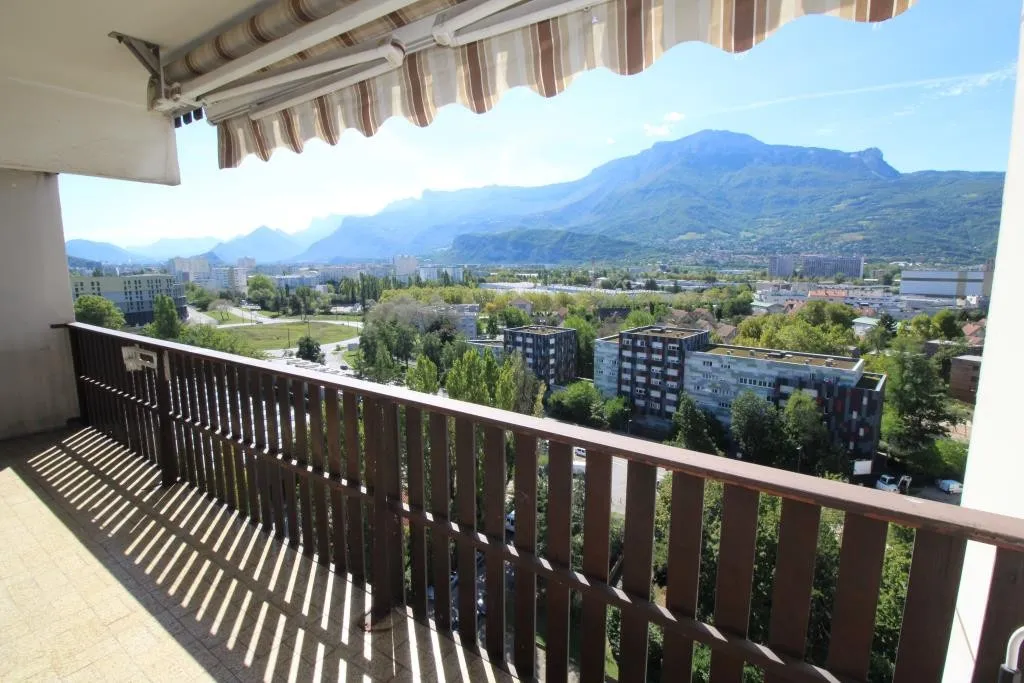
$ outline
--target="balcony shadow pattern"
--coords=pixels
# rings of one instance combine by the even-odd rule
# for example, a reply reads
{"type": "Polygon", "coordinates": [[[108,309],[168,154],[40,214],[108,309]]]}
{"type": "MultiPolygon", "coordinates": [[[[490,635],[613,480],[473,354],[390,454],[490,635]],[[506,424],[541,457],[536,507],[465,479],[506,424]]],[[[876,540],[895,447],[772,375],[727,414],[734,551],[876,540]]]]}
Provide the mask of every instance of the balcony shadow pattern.
{"type": "Polygon", "coordinates": [[[0,680],[296,680],[391,681],[512,680],[510,676],[458,644],[458,638],[437,632],[430,621],[416,621],[402,607],[392,612],[389,629],[365,632],[362,619],[371,606],[370,587],[333,571],[272,536],[234,510],[185,483],[161,487],[158,467],[93,429],[65,434],[0,443],[0,539],[6,551],[0,555],[0,639],[0,680]]]}

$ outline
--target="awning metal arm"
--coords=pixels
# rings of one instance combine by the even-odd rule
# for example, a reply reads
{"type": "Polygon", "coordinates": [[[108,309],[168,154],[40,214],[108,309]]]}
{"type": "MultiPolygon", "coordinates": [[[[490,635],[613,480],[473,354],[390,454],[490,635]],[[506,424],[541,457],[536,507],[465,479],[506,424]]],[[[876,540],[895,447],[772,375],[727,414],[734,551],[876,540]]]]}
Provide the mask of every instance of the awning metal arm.
{"type": "Polygon", "coordinates": [[[130,52],[150,74],[154,78],[159,80],[162,76],[160,49],[158,45],[114,31],[108,34],[112,38],[116,39],[119,43],[125,46],[130,52]]]}

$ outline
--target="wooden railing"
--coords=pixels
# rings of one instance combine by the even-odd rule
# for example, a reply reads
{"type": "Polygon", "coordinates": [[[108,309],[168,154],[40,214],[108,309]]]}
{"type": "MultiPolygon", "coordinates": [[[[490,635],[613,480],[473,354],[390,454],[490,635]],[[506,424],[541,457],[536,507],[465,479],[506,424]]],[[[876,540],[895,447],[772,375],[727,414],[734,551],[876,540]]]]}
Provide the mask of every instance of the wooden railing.
{"type": "Polygon", "coordinates": [[[1024,619],[1024,521],[910,498],[424,394],[71,323],[70,328],[83,420],[162,468],[165,485],[186,481],[325,565],[372,585],[373,611],[379,618],[403,603],[443,631],[455,628],[464,646],[483,648],[520,677],[564,681],[573,666],[585,682],[604,680],[608,608],[621,612],[620,681],[647,679],[649,624],[663,629],[665,680],[685,680],[693,664],[694,642],[711,648],[711,680],[741,681],[744,662],[763,671],[769,681],[867,680],[888,527],[893,524],[913,529],[915,536],[893,677],[895,681],[939,681],[942,675],[966,545],[972,539],[996,547],[995,569],[976,661],[975,682],[994,681],[1007,637],[1024,619]],[[841,542],[825,669],[806,662],[813,573],[823,510],[842,510],[842,523],[832,530],[841,542]],[[713,626],[696,619],[702,543],[702,513],[708,481],[723,485],[713,626]],[[770,595],[756,595],[752,586],[759,496],[781,497],[781,519],[770,595]],[[652,555],[658,468],[673,478],[665,600],[652,600],[652,555]],[[621,559],[621,584],[609,585],[609,537],[614,457],[626,460],[625,551],[621,559]],[[573,571],[570,531],[574,446],[586,449],[582,555],[573,571]],[[538,556],[538,449],[547,444],[546,554],[538,556]],[[772,602],[767,643],[748,638],[753,599],[772,602]],[[126,372],[121,347],[135,345],[152,354],[156,368],[126,372]],[[505,515],[509,507],[516,512],[514,540],[508,541],[505,515]],[[570,609],[577,615],[578,643],[570,648],[570,609]],[[483,624],[478,624],[479,583],[485,587],[483,624]],[[543,666],[539,666],[537,636],[543,636],[543,666]]]}

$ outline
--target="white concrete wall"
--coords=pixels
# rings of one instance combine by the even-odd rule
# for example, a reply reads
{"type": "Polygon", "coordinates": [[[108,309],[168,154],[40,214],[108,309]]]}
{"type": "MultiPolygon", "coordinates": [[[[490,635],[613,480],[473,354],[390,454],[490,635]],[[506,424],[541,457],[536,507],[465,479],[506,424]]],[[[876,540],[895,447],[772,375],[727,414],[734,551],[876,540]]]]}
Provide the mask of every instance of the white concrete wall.
{"type": "MultiPolygon", "coordinates": [[[[1019,295],[1024,289],[1024,268],[1019,267],[1024,250],[1024,78],[1017,79],[1012,135],[984,357],[982,365],[962,502],[967,507],[1024,518],[1024,459],[1020,443],[1020,398],[1024,380],[1024,364],[1020,360],[1019,295]]],[[[987,599],[995,551],[989,546],[970,542],[966,555],[955,619],[948,651],[944,679],[945,683],[969,682],[987,599]]],[[[1020,54],[1024,56],[1023,40],[1020,54]]]]}
{"type": "Polygon", "coordinates": [[[73,308],[65,255],[57,175],[0,169],[0,280],[5,296],[0,297],[0,439],[26,434],[62,426],[79,412],[67,329],[50,329],[51,324],[73,321],[73,308]]]}

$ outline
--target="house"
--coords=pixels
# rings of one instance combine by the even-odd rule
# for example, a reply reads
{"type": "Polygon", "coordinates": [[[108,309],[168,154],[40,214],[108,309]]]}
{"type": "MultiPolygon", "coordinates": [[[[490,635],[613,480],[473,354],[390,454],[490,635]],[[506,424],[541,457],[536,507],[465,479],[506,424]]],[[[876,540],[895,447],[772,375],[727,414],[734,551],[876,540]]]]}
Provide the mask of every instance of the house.
{"type": "Polygon", "coordinates": [[[529,315],[532,315],[533,309],[533,305],[530,301],[523,298],[518,298],[509,302],[509,306],[517,309],[529,315]]]}
{"type": "Polygon", "coordinates": [[[767,302],[755,300],[751,302],[751,307],[753,315],[762,315],[775,314],[784,312],[785,308],[783,304],[775,302],[767,302]]]}
{"type": "Polygon", "coordinates": [[[982,361],[982,356],[968,354],[952,358],[950,364],[949,394],[954,398],[974,405],[976,399],[982,361]]]}
{"type": "Polygon", "coordinates": [[[857,337],[863,338],[865,336],[873,329],[878,326],[879,322],[880,322],[878,318],[865,316],[861,316],[854,319],[852,324],[854,333],[857,337]]]}

